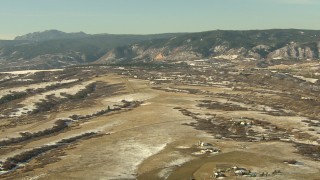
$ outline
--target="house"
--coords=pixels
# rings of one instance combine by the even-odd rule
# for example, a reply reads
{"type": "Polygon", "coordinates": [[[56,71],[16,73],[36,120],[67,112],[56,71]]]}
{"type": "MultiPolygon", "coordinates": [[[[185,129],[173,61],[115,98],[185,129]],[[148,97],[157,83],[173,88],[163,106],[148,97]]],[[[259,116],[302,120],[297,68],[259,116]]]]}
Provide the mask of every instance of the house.
{"type": "Polygon", "coordinates": [[[244,169],[246,168],[240,168],[236,166],[235,165],[232,169],[234,170],[235,175],[239,176],[248,175],[251,173],[250,170],[244,169]]]}
{"type": "Polygon", "coordinates": [[[214,172],[213,175],[213,177],[218,179],[226,177],[227,176],[223,173],[218,171],[219,172],[214,172]]]}
{"type": "Polygon", "coordinates": [[[198,146],[202,147],[207,146],[214,146],[212,144],[203,142],[204,141],[198,141],[198,146]]]}

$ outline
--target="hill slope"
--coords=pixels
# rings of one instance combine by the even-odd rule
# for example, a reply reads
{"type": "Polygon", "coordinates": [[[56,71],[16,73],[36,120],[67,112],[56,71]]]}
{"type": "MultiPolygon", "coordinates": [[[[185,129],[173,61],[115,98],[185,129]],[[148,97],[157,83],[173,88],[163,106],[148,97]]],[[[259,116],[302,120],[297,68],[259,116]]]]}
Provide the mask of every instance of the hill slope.
{"type": "Polygon", "coordinates": [[[102,34],[91,35],[83,33],[65,33],[57,30],[53,30],[42,32],[32,33],[19,37],[12,41],[0,41],[0,70],[58,68],[73,65],[88,63],[103,63],[136,62],[165,61],[165,62],[212,58],[235,60],[263,60],[261,59],[276,60],[280,59],[289,60],[297,60],[320,59],[320,31],[313,30],[279,29],[267,30],[231,31],[223,30],[194,33],[143,35],[124,35],[102,34]]]}
{"type": "Polygon", "coordinates": [[[128,46],[118,47],[109,52],[97,61],[97,63],[106,63],[124,61],[160,61],[178,61],[191,59],[206,58],[235,59],[289,59],[305,60],[306,59],[320,59],[320,31],[310,30],[294,30],[296,29],[280,30],[275,29],[273,30],[262,30],[234,31],[220,30],[196,33],[192,33],[183,35],[169,39],[162,39],[147,41],[128,46]]]}
{"type": "Polygon", "coordinates": [[[83,32],[73,33],[67,33],[57,30],[48,30],[41,32],[37,32],[29,33],[25,35],[19,36],[16,37],[15,40],[19,40],[36,41],[54,40],[57,39],[66,39],[71,38],[69,39],[76,38],[81,38],[89,36],[89,35],[83,32]]]}
{"type": "Polygon", "coordinates": [[[12,41],[0,41],[0,63],[1,67],[0,70],[21,69],[30,69],[57,68],[76,64],[89,63],[98,59],[106,53],[116,47],[153,39],[168,38],[175,36],[175,34],[138,35],[124,35],[102,34],[90,35],[83,33],[65,33],[60,31],[52,30],[51,31],[37,32],[18,37],[12,41]]]}

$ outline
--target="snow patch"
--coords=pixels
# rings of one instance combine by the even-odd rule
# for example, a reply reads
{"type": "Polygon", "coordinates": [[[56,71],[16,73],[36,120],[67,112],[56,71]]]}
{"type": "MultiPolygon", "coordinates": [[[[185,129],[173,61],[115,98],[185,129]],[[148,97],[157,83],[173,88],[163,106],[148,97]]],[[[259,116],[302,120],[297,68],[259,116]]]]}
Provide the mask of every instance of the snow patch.
{"type": "Polygon", "coordinates": [[[136,93],[134,94],[130,94],[124,95],[113,97],[107,98],[104,100],[102,101],[107,102],[109,102],[118,103],[122,101],[122,100],[131,101],[144,101],[152,98],[156,95],[152,94],[140,93],[136,93]]]}
{"type": "Polygon", "coordinates": [[[219,55],[221,56],[217,56],[213,58],[222,59],[233,60],[238,58],[240,56],[238,55],[219,55]]]}
{"type": "Polygon", "coordinates": [[[53,69],[49,70],[32,70],[16,71],[2,72],[0,73],[13,74],[17,75],[26,74],[33,74],[37,72],[51,72],[58,71],[62,71],[65,69],[53,69]]]}
{"type": "Polygon", "coordinates": [[[186,157],[180,154],[173,154],[173,156],[178,156],[177,159],[173,160],[166,165],[167,168],[162,169],[158,174],[158,178],[159,177],[162,179],[167,179],[173,171],[175,167],[180,166],[194,159],[194,158],[190,156],[191,157],[186,157]]]}
{"type": "Polygon", "coordinates": [[[23,107],[16,109],[16,112],[11,113],[9,116],[10,117],[19,117],[30,112],[31,112],[37,108],[36,105],[36,103],[41,102],[41,100],[46,100],[47,98],[47,96],[54,96],[60,98],[65,98],[67,97],[60,95],[63,93],[70,95],[74,95],[78,92],[83,89],[88,85],[94,82],[92,81],[87,81],[69,88],[66,88],[49,91],[27,98],[19,104],[23,106],[23,107]]]}
{"type": "Polygon", "coordinates": [[[301,76],[293,75],[293,77],[306,81],[314,84],[315,83],[319,80],[318,79],[312,78],[308,78],[301,76]]]}
{"type": "Polygon", "coordinates": [[[18,87],[6,89],[0,90],[0,98],[1,98],[6,95],[10,94],[14,92],[24,92],[28,89],[32,89],[36,90],[37,89],[46,88],[48,86],[60,84],[66,84],[78,81],[78,79],[71,79],[67,80],[58,81],[50,82],[45,82],[36,84],[32,84],[25,86],[18,87]]]}
{"type": "Polygon", "coordinates": [[[117,156],[119,157],[123,157],[116,163],[112,169],[108,170],[106,170],[109,175],[109,179],[136,179],[136,175],[138,167],[144,160],[153,155],[159,152],[165,148],[167,144],[155,144],[151,145],[138,142],[134,139],[130,139],[128,140],[122,141],[117,144],[119,148],[117,151],[117,156]]]}

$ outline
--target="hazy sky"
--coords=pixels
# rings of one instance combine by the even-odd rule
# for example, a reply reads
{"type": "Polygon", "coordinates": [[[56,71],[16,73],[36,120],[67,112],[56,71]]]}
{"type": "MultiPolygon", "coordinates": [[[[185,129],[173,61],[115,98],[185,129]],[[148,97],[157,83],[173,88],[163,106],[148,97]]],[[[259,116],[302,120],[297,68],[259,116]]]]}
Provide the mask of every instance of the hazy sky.
{"type": "Polygon", "coordinates": [[[9,39],[15,36],[37,31],[41,31],[51,29],[56,29],[68,32],[76,32],[83,31],[87,33],[142,34],[173,32],[191,32],[221,29],[260,29],[283,28],[320,29],[320,0],[0,0],[0,39],[9,39]]]}

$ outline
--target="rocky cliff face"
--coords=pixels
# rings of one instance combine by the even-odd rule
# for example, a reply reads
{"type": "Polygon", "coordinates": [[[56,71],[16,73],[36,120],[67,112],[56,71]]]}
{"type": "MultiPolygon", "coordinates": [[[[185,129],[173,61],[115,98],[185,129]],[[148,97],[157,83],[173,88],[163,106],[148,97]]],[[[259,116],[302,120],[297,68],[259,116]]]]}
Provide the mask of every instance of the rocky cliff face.
{"type": "Polygon", "coordinates": [[[120,60],[135,61],[178,61],[191,60],[205,58],[214,58],[230,60],[258,59],[275,59],[273,60],[282,59],[287,60],[294,59],[298,60],[319,59],[320,57],[320,42],[318,42],[316,48],[309,46],[303,45],[296,43],[291,43],[282,47],[276,48],[261,44],[250,48],[245,47],[233,48],[227,45],[222,44],[208,48],[208,54],[204,54],[198,51],[191,47],[185,46],[180,46],[173,48],[168,47],[154,48],[145,48],[141,47],[137,44],[132,46],[120,49],[111,51],[97,61],[95,63],[107,63],[116,62],[120,60]]]}
{"type": "Polygon", "coordinates": [[[117,48],[104,56],[97,61],[97,63],[106,63],[122,61],[180,61],[204,58],[214,58],[234,60],[254,59],[258,60],[263,59],[280,59],[289,60],[293,59],[297,60],[318,59],[320,58],[320,31],[304,30],[298,30],[290,29],[288,30],[267,30],[245,31],[222,31],[224,30],[187,34],[160,41],[147,41],[128,46],[117,48]]]}
{"type": "Polygon", "coordinates": [[[268,54],[268,58],[273,59],[287,59],[291,58],[298,59],[315,59],[319,58],[319,53],[317,53],[318,49],[316,49],[312,50],[311,47],[305,46],[306,47],[300,46],[296,43],[292,43],[288,45],[287,45],[268,54]]]}
{"type": "Polygon", "coordinates": [[[58,68],[71,65],[76,65],[88,63],[91,63],[97,60],[107,53],[107,59],[112,59],[124,57],[127,58],[134,58],[137,54],[131,54],[135,51],[127,48],[123,49],[116,47],[123,46],[127,46],[131,44],[143,41],[150,40],[171,38],[172,36],[181,35],[179,34],[165,34],[143,35],[132,35],[110,34],[96,34],[92,35],[83,33],[67,33],[56,30],[49,30],[47,31],[30,33],[22,36],[16,37],[16,40],[8,41],[0,40],[0,70],[6,68],[11,69],[15,68],[18,69],[25,68],[29,69],[31,68],[35,69],[42,68],[58,68]]]}
{"type": "Polygon", "coordinates": [[[123,50],[122,48],[119,53],[119,49],[110,51],[104,56],[94,63],[102,63],[115,62],[123,60],[132,61],[176,61],[201,58],[203,57],[200,53],[196,52],[189,48],[183,47],[179,47],[171,49],[167,47],[157,48],[148,48],[146,49],[138,46],[138,45],[134,45],[123,50]]]}
{"type": "Polygon", "coordinates": [[[129,62],[166,62],[213,58],[238,61],[245,60],[257,60],[270,59],[297,60],[320,59],[320,31],[310,30],[297,30],[293,29],[281,30],[275,29],[271,30],[231,31],[220,30],[196,33],[170,34],[146,35],[113,35],[109,34],[91,35],[80,33],[66,33],[54,30],[32,33],[19,37],[14,41],[0,41],[0,66],[7,67],[34,66],[38,68],[57,68],[70,65],[89,63],[106,63],[129,62]]]}

